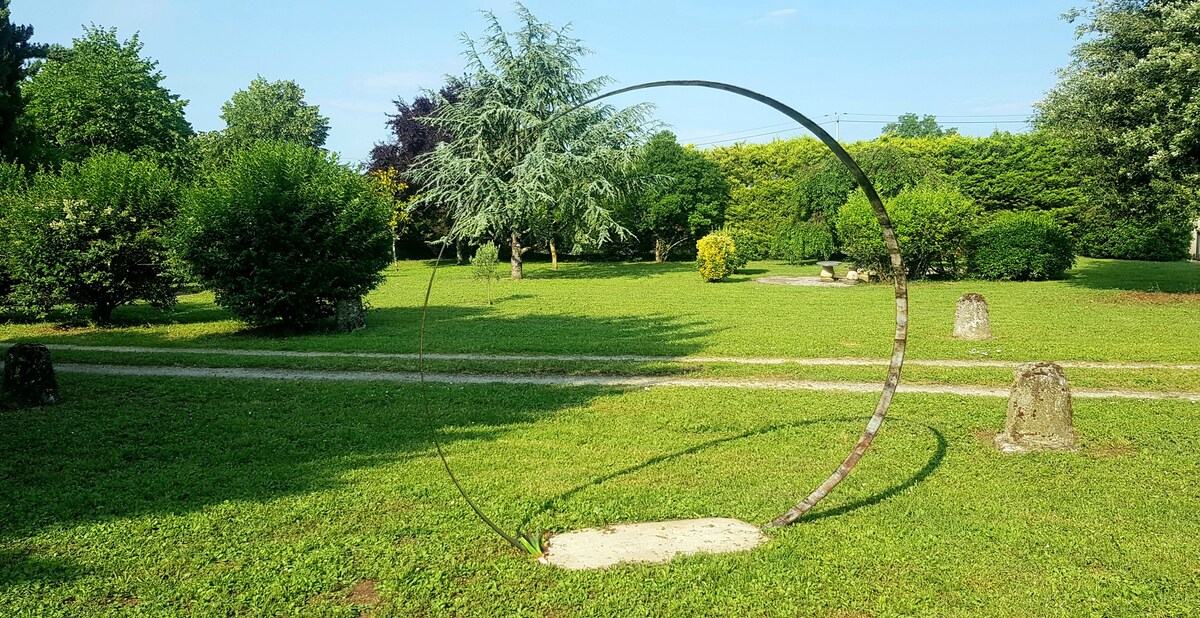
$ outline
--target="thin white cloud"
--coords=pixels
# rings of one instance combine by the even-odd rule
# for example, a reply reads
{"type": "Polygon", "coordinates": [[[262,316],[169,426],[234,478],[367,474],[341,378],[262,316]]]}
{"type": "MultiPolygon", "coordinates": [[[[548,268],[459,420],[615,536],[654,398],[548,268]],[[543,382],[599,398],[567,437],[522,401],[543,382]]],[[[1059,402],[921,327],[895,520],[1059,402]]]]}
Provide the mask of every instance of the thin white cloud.
{"type": "Polygon", "coordinates": [[[798,8],[784,8],[768,12],[756,18],[750,19],[743,23],[747,25],[760,25],[781,23],[799,14],[798,8]]]}

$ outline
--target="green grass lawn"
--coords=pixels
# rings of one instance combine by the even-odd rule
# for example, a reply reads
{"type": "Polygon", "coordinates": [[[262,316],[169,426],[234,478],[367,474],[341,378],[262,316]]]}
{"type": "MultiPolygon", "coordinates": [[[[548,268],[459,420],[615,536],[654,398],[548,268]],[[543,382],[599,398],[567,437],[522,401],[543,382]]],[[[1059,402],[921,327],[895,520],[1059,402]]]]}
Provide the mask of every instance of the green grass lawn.
{"type": "MultiPolygon", "coordinates": [[[[496,287],[497,305],[486,306],[483,284],[472,279],[468,268],[450,266],[440,269],[431,302],[428,349],[441,352],[552,353],[822,357],[833,356],[887,357],[895,322],[891,287],[885,284],[832,289],[765,285],[751,281],[763,275],[816,275],[818,268],[759,262],[721,284],[701,283],[691,263],[652,264],[564,263],[556,273],[543,263],[529,263],[525,281],[502,280],[496,287]]],[[[912,325],[909,350],[911,358],[989,358],[1005,360],[1079,360],[1196,361],[1200,330],[1200,294],[1176,294],[1200,291],[1200,265],[1081,259],[1066,281],[1027,283],[966,282],[914,284],[911,289],[912,325]],[[955,300],[965,292],[982,292],[989,300],[995,339],[984,344],[951,339],[955,300]]],[[[429,264],[409,261],[388,272],[387,281],[369,297],[368,329],[351,334],[286,334],[247,330],[203,294],[184,297],[176,311],[163,316],[145,306],[122,309],[115,316],[126,325],[116,328],[62,328],[50,323],[0,325],[0,339],[100,345],[198,346],[340,351],[413,352],[429,264]]]]}
{"type": "MultiPolygon", "coordinates": [[[[444,477],[427,441],[415,386],[60,376],[66,403],[46,409],[0,412],[0,614],[6,616],[865,616],[1194,615],[1200,611],[1200,463],[1193,442],[1200,429],[1200,405],[1178,402],[1076,401],[1076,421],[1084,449],[1077,453],[1003,457],[986,443],[1003,424],[1004,400],[942,396],[900,396],[875,445],[851,478],[804,520],[750,553],[680,558],[668,565],[621,566],[604,572],[568,572],[538,565],[517,554],[474,519],[444,477]]],[[[856,438],[875,397],[838,394],[661,388],[648,390],[487,386],[431,387],[431,402],[450,457],[469,489],[504,527],[560,531],[609,523],[723,515],[762,524],[808,492],[830,472],[856,438]]]]}
{"type": "MultiPolygon", "coordinates": [[[[537,565],[514,552],[471,516],[432,455],[415,385],[108,377],[63,373],[59,377],[66,403],[45,409],[0,412],[0,616],[908,616],[1186,616],[1200,613],[1200,461],[1193,442],[1200,430],[1200,405],[1178,401],[1076,400],[1080,453],[1001,457],[988,442],[1004,423],[1003,399],[900,394],[875,445],[849,480],[800,523],[748,554],[682,557],[668,565],[623,566],[602,572],[567,572],[537,565]]],[[[723,515],[762,524],[808,494],[846,454],[874,405],[874,396],[732,389],[432,385],[431,402],[451,460],[471,491],[506,528],[564,531],[598,524],[723,515]]],[[[432,302],[428,349],[435,352],[754,357],[885,357],[895,318],[889,286],[836,289],[760,285],[751,279],[768,274],[816,274],[815,268],[757,262],[724,284],[701,284],[691,264],[564,264],[558,272],[533,262],[524,281],[502,281],[492,308],[466,268],[441,269],[432,302]]],[[[1200,265],[1082,260],[1067,281],[1032,283],[914,283],[910,358],[1200,362],[1200,265]],[[960,342],[950,338],[955,299],[971,290],[989,297],[995,340],[960,342]]],[[[428,263],[404,263],[370,298],[369,328],[349,335],[247,330],[202,294],[187,296],[170,315],[137,306],[118,310],[115,328],[66,327],[50,322],[0,324],[0,339],[66,344],[152,346],[161,350],[145,354],[59,349],[58,362],[412,371],[416,363],[402,359],[252,357],[171,352],[180,347],[413,353],[428,263]]],[[[465,373],[668,375],[718,378],[881,381],[884,368],[675,362],[438,361],[429,370],[465,373]]],[[[1070,370],[1073,387],[1200,391],[1200,370],[1070,370]]],[[[1005,386],[1009,369],[908,366],[905,381],[1005,386]]]]}

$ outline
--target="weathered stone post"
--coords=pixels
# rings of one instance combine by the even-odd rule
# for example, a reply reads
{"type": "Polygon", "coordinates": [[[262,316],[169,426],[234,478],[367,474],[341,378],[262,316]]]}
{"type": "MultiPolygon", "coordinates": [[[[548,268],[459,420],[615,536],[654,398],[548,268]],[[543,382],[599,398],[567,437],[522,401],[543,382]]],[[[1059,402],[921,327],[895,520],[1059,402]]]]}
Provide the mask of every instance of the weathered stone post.
{"type": "Polygon", "coordinates": [[[17,344],[8,349],[5,358],[3,381],[0,385],[0,404],[7,406],[36,406],[53,404],[60,401],[50,351],[46,346],[39,344],[17,344]]]}
{"type": "Polygon", "coordinates": [[[344,332],[352,332],[359,329],[365,328],[365,311],[361,297],[357,298],[340,300],[336,303],[336,317],[338,330],[344,332]]]}
{"type": "Polygon", "coordinates": [[[1071,394],[1065,374],[1058,364],[1043,362],[1035,362],[1023,365],[1014,372],[1014,381],[1011,388],[1004,431],[995,438],[996,446],[1004,453],[1019,453],[1048,450],[1075,450],[1071,394]]]}
{"type": "Polygon", "coordinates": [[[977,340],[991,338],[988,306],[986,300],[982,295],[975,293],[969,293],[962,296],[957,302],[953,334],[953,338],[977,340]]]}

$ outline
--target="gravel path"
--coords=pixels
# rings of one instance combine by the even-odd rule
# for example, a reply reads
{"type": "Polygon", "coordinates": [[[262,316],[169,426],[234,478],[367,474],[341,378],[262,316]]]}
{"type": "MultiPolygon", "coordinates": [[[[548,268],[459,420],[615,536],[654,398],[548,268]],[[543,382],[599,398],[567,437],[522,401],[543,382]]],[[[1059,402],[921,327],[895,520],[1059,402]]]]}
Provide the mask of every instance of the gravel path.
{"type": "MultiPolygon", "coordinates": [[[[450,384],[513,384],[642,388],[661,387],[721,388],[796,390],[832,392],[876,393],[881,389],[881,383],[789,380],[750,380],[659,377],[472,375],[461,374],[425,373],[426,382],[450,384]]],[[[327,371],[313,370],[96,365],[63,363],[55,365],[58,372],[106,375],[201,378],[245,379],[350,381],[378,381],[408,383],[420,382],[421,377],[415,372],[327,371]]],[[[1135,391],[1091,389],[1072,389],[1073,397],[1094,399],[1121,398],[1156,400],[1177,399],[1200,402],[1200,393],[1135,391]]],[[[959,385],[903,384],[897,390],[902,393],[947,394],[966,396],[1009,397],[1009,388],[959,385]]]]}
{"type": "MultiPolygon", "coordinates": [[[[499,361],[604,362],[667,362],[690,363],[724,363],[748,365],[868,366],[888,366],[888,359],[854,358],[762,358],[702,356],[593,355],[515,354],[427,353],[424,358],[431,360],[499,361]]],[[[328,358],[350,358],[408,360],[417,360],[417,353],[335,352],[267,350],[217,348],[188,348],[121,346],[90,346],[67,344],[48,344],[51,350],[91,351],[124,354],[169,353],[194,355],[199,354],[253,357],[328,358]]],[[[1200,364],[1176,364],[1152,362],[1119,362],[1053,361],[1065,368],[1076,368],[1110,370],[1136,370],[1153,369],[1200,370],[1200,364]]],[[[906,366],[953,367],[968,368],[977,367],[1014,368],[1028,361],[975,360],[939,360],[905,359],[906,366]]]]}

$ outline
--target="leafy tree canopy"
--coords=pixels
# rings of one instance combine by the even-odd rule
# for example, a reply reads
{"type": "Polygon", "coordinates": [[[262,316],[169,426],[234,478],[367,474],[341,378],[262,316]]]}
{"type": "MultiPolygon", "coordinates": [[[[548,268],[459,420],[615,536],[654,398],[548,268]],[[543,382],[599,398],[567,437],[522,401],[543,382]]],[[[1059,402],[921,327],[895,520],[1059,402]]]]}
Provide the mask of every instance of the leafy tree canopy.
{"type": "Polygon", "coordinates": [[[23,88],[26,109],[23,118],[39,143],[35,157],[39,162],[57,165],[65,161],[80,161],[96,150],[114,150],[160,161],[174,161],[192,130],[184,115],[185,102],[160,85],[165,76],[157,69],[157,62],[141,57],[142,44],[136,35],[122,43],[115,30],[89,26],[68,50],[52,50],[23,88]]]}
{"type": "Polygon", "coordinates": [[[32,26],[11,24],[10,0],[0,0],[0,159],[11,161],[17,157],[17,145],[16,122],[23,108],[19,84],[26,78],[29,60],[46,57],[49,46],[30,42],[34,32],[32,26]]]}
{"type": "Polygon", "coordinates": [[[654,239],[656,261],[665,261],[671,249],[682,243],[695,240],[722,224],[729,199],[730,188],[718,165],[693,149],[680,147],[674,134],[668,131],[661,131],[652,136],[645,148],[638,173],[649,181],[647,187],[633,200],[631,209],[626,218],[628,228],[637,234],[654,239]]]}
{"type": "Polygon", "coordinates": [[[238,91],[222,107],[221,117],[227,125],[223,133],[224,138],[233,146],[243,146],[256,141],[270,141],[296,143],[319,149],[324,146],[330,129],[329,119],[320,114],[319,106],[309,104],[304,100],[305,92],[295,81],[285,80],[270,82],[259,76],[250,83],[247,89],[238,91]]]}
{"type": "Polygon", "coordinates": [[[1063,17],[1078,24],[1072,63],[1060,73],[1060,81],[1039,105],[1039,125],[1066,139],[1091,170],[1091,197],[1126,216],[1176,219],[1196,208],[1200,168],[1200,72],[1196,61],[1200,56],[1200,2],[1189,0],[1095,0],[1088,9],[1070,11],[1063,17]]]}
{"type": "Polygon", "coordinates": [[[882,134],[900,137],[916,138],[929,137],[939,137],[958,134],[957,128],[944,129],[937,121],[935,115],[925,115],[919,118],[916,113],[906,113],[900,115],[895,122],[885,125],[882,130],[882,134]]]}
{"type": "MultiPolygon", "coordinates": [[[[406,175],[418,157],[433,150],[439,143],[450,140],[451,136],[428,120],[440,103],[455,103],[464,84],[462,79],[453,78],[435,94],[422,94],[409,103],[402,99],[395,99],[396,113],[388,115],[389,140],[374,145],[369,158],[369,173],[379,178],[401,177],[406,175]]],[[[403,204],[406,226],[393,228],[396,232],[396,243],[406,242],[415,246],[434,246],[437,241],[447,235],[451,227],[448,209],[445,204],[424,202],[417,208],[408,208],[414,197],[421,193],[422,186],[408,176],[408,182],[394,182],[391,186],[396,189],[392,197],[397,206],[403,204]]]]}

